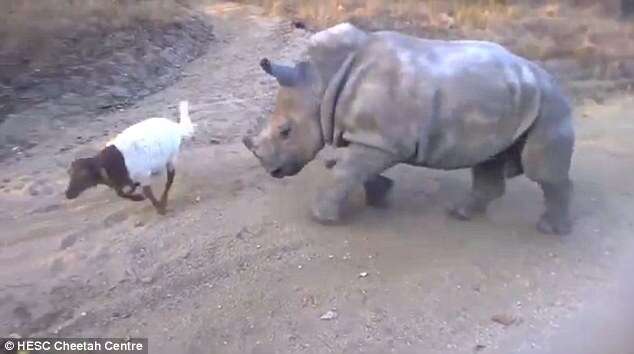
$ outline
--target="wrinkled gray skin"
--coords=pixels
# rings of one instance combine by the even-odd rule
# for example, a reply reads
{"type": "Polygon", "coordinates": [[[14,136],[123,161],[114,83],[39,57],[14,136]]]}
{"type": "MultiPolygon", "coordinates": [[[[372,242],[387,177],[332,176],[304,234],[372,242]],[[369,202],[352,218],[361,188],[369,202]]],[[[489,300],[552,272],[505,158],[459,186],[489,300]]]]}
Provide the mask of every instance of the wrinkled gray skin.
{"type": "Polygon", "coordinates": [[[311,36],[307,59],[292,66],[277,65],[264,58],[260,66],[280,83],[275,110],[266,127],[257,136],[246,136],[242,141],[272,176],[279,178],[296,175],[327,144],[337,148],[336,159],[327,165],[332,168],[334,180],[318,197],[312,209],[313,216],[318,222],[329,223],[338,221],[350,191],[358,184],[364,184],[368,205],[382,205],[393,182],[380,173],[399,163],[444,170],[471,168],[473,181],[471,193],[449,213],[456,218],[466,220],[485,211],[488,204],[505,193],[505,180],[523,173],[542,187],[546,209],[538,224],[540,232],[551,234],[568,234],[571,230],[569,211],[572,187],[569,177],[574,136],[570,105],[550,75],[536,65],[511,53],[497,44],[480,41],[452,41],[426,40],[386,31],[366,33],[348,24],[341,24],[311,36]]]}

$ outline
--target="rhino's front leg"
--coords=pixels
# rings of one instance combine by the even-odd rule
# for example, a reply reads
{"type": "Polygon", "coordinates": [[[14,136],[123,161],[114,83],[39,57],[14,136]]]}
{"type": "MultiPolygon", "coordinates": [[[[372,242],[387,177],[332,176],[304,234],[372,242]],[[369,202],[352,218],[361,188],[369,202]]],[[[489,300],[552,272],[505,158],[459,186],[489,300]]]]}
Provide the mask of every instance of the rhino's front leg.
{"type": "MultiPolygon", "coordinates": [[[[334,223],[340,220],[341,213],[351,191],[356,186],[364,183],[367,187],[367,182],[374,183],[381,172],[393,166],[398,162],[395,156],[391,154],[375,148],[353,144],[341,149],[341,154],[336,164],[332,167],[333,179],[332,183],[319,192],[312,209],[312,214],[315,220],[321,223],[327,224],[334,223]]],[[[388,190],[389,188],[384,188],[383,194],[388,190]]],[[[380,184],[385,187],[384,183],[380,184]]]]}
{"type": "Polygon", "coordinates": [[[393,186],[394,183],[391,179],[381,175],[377,175],[364,182],[364,187],[366,198],[366,204],[370,206],[377,207],[381,208],[386,206],[386,200],[389,192],[393,186]]]}
{"type": "Polygon", "coordinates": [[[505,190],[505,160],[500,158],[495,158],[477,165],[472,168],[472,190],[465,200],[460,203],[449,210],[450,215],[455,218],[461,220],[469,220],[476,214],[484,213],[491,202],[504,194],[505,190]]]}

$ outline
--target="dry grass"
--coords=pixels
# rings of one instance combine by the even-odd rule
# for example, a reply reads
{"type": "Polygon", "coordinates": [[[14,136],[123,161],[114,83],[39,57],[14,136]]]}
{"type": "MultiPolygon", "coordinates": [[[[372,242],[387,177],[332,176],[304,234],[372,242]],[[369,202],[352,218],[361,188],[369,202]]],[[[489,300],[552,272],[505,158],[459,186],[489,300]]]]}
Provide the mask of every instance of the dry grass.
{"type": "MultiPolygon", "coordinates": [[[[619,21],[618,16],[618,0],[606,0],[599,2],[588,0],[369,0],[326,0],[314,1],[292,0],[243,0],[262,6],[272,14],[289,17],[307,22],[312,29],[319,29],[344,21],[350,21],[368,29],[393,29],[430,38],[464,38],[490,40],[501,43],[517,53],[533,59],[554,62],[563,60],[574,61],[576,66],[572,71],[588,71],[587,79],[606,79],[613,80],[623,78],[634,79],[634,21],[619,21]]],[[[573,72],[571,76],[580,76],[573,72]]]]}
{"type": "Polygon", "coordinates": [[[371,18],[379,16],[407,21],[418,21],[420,25],[430,22],[451,22],[446,25],[468,26],[476,28],[484,28],[492,20],[499,17],[512,18],[516,15],[514,12],[515,8],[507,5],[506,0],[395,0],[391,1],[381,0],[335,0],[313,1],[291,0],[259,0],[253,1],[276,15],[291,15],[308,21],[319,26],[324,26],[352,18],[371,18]]]}

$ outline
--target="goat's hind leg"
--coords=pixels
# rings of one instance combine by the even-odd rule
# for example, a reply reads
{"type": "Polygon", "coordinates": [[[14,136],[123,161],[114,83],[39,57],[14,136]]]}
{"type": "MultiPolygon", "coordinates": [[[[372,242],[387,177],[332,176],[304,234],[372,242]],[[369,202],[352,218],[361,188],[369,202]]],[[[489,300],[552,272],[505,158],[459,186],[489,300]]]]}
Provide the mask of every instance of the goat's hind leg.
{"type": "Polygon", "coordinates": [[[173,164],[171,163],[166,164],[167,176],[165,188],[161,197],[160,203],[163,209],[166,209],[167,205],[169,190],[170,190],[174,180],[175,176],[175,168],[173,164]]]}
{"type": "Polygon", "coordinates": [[[166,211],[165,207],[157,200],[153,193],[152,189],[150,185],[147,185],[142,187],[143,195],[148,199],[149,199],[157,211],[160,215],[165,215],[166,211]]]}

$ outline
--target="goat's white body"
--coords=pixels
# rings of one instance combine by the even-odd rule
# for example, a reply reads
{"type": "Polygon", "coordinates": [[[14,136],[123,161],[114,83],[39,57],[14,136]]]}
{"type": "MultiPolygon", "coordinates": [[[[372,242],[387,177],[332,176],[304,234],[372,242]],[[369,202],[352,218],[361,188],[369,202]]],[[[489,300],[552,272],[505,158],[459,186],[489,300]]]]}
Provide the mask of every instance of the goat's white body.
{"type": "Polygon", "coordinates": [[[143,186],[149,185],[153,176],[161,176],[168,166],[174,168],[183,138],[193,135],[193,127],[188,115],[186,102],[180,102],[180,123],[175,122],[166,118],[150,118],[130,126],[115,137],[106,145],[114,145],[123,155],[128,172],[131,179],[143,186]]]}

